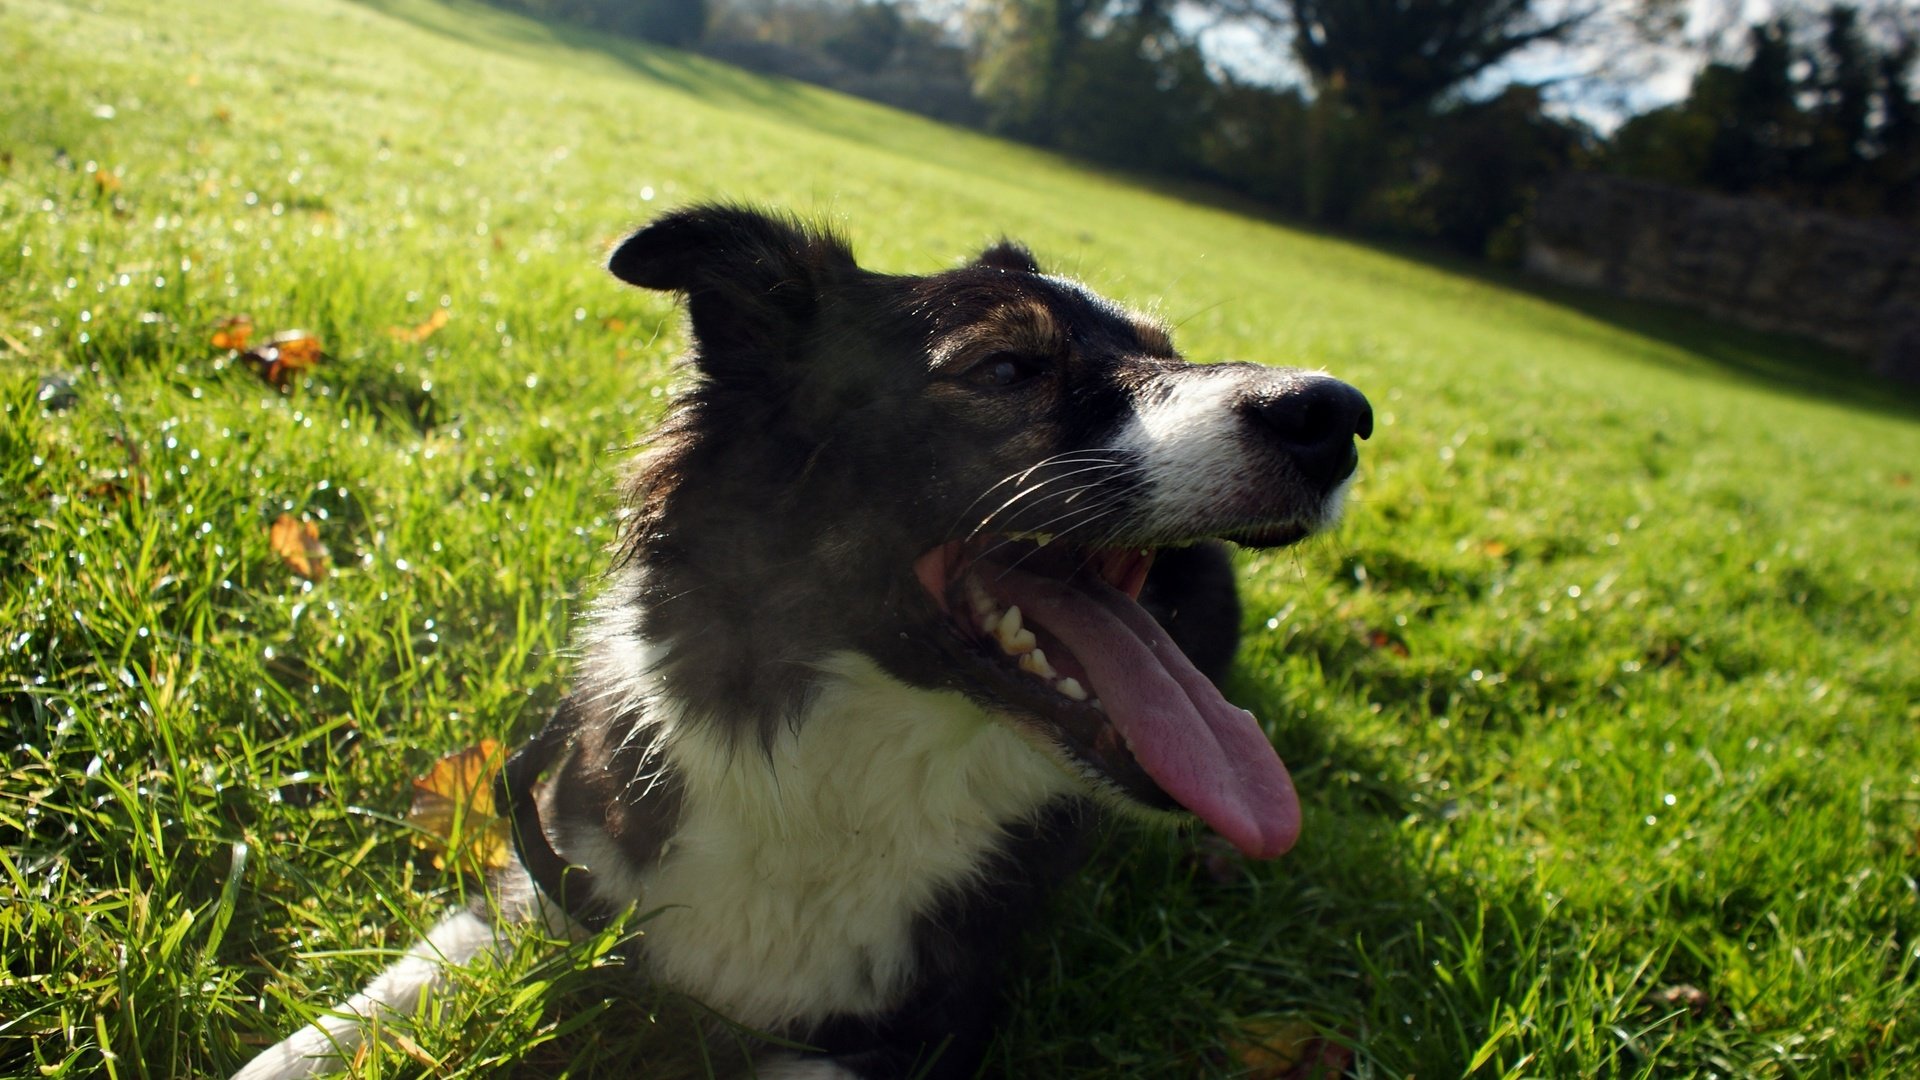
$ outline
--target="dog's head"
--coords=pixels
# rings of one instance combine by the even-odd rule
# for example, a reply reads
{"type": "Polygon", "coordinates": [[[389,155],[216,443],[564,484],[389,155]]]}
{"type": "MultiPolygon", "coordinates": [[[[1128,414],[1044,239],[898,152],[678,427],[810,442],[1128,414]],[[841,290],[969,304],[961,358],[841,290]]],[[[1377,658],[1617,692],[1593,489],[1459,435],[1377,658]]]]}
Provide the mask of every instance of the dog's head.
{"type": "Polygon", "coordinates": [[[767,735],[799,714],[814,663],[843,650],[860,650],[910,685],[965,694],[1052,751],[1098,790],[1145,806],[1192,809],[1250,855],[1277,855],[1293,843],[1298,805],[1287,773],[1251,715],[1228,704],[1136,602],[1156,550],[1215,536],[1258,547],[1290,544],[1334,522],[1372,418],[1364,397],[1327,376],[1246,364],[1191,365],[1177,355],[1163,326],[1040,269],[1025,248],[1002,242],[959,269],[923,277],[865,272],[834,236],[744,209],[702,206],[666,215],[619,244],[609,268],[625,282],[684,295],[692,326],[691,378],[640,465],[625,544],[639,592],[636,631],[666,648],[662,677],[718,723],[767,735]]]}

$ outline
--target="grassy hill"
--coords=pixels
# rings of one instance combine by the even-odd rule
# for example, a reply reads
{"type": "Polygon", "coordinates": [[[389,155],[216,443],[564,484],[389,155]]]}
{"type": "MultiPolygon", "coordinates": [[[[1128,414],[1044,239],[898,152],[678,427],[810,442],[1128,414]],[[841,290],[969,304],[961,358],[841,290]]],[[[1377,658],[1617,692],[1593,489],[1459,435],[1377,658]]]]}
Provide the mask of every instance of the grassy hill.
{"type": "MultiPolygon", "coordinates": [[[[1582,298],[1305,232],[989,139],[702,60],[434,0],[5,0],[0,9],[0,1014],[0,1075],[168,1077],[219,1073],[379,967],[463,888],[415,847],[407,782],[444,752],[528,733],[567,686],[566,627],[604,564],[621,452],[658,416],[681,331],[666,299],[621,288],[598,268],[605,243],[661,208],[710,197],[763,201],[835,222],[881,270],[942,268],[1004,232],[1099,289],[1166,315],[1188,355],[1324,366],[1367,390],[1381,415],[1345,529],[1300,551],[1247,558],[1248,643],[1228,692],[1266,719],[1304,794],[1304,841],[1277,865],[1219,866],[1192,839],[1124,829],[1059,906],[1060,935],[1033,940],[993,1069],[1017,1076],[1234,1076],[1260,1038],[1296,1045],[1311,1031],[1352,1050],[1354,1076],[1902,1076],[1920,1066],[1920,557],[1920,407],[1852,376],[1846,359],[1651,308],[1582,298]],[[328,353],[279,392],[211,338],[238,314],[266,334],[301,327],[328,353]],[[332,558],[323,582],[297,578],[269,544],[281,513],[311,521],[332,558]]],[[[605,939],[495,971],[362,1068],[365,1076],[588,1072],[654,1051],[653,1003],[625,994],[605,939]]]]}

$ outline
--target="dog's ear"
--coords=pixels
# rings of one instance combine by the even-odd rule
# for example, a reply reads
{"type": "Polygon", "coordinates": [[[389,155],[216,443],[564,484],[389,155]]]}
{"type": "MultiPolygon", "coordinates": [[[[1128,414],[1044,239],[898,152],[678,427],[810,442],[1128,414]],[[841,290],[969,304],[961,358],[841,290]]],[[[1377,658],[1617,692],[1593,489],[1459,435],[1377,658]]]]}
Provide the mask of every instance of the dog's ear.
{"type": "Polygon", "coordinates": [[[1004,238],[997,243],[984,250],[975,260],[978,265],[1003,270],[1036,274],[1042,271],[1030,250],[1018,242],[1004,238]]]}
{"type": "Polygon", "coordinates": [[[788,331],[810,318],[822,289],[833,280],[858,270],[848,245],[834,235],[793,221],[740,207],[709,205],[673,211],[630,235],[614,248],[607,267],[620,280],[641,287],[685,294],[695,335],[710,356],[715,346],[749,344],[751,338],[788,331]]]}

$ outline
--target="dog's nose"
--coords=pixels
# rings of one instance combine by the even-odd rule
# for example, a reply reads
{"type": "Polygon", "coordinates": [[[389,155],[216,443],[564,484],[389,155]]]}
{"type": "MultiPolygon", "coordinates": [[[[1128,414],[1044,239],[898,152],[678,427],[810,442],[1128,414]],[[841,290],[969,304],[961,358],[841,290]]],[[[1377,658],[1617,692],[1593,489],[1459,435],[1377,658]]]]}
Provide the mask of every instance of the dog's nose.
{"type": "Polygon", "coordinates": [[[1354,387],[1331,377],[1315,375],[1295,382],[1282,390],[1257,394],[1244,401],[1243,410],[1276,437],[1310,482],[1329,489],[1351,475],[1358,463],[1353,437],[1369,438],[1373,429],[1373,413],[1367,398],[1354,387]]]}

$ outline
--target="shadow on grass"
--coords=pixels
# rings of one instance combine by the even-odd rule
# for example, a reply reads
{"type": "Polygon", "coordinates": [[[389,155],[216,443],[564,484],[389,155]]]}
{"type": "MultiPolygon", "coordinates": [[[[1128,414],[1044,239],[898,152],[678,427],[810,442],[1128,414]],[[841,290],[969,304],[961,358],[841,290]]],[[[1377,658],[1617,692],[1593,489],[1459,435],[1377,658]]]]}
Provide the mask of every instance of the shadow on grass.
{"type": "Polygon", "coordinates": [[[1510,268],[1416,245],[1329,234],[1335,238],[1570,311],[1627,335],[1643,339],[1645,344],[1615,339],[1610,343],[1623,356],[1678,372],[1711,377],[1909,421],[1920,421],[1920,386],[1909,386],[1872,373],[1866,359],[1807,339],[1750,329],[1675,305],[1617,296],[1600,291],[1552,283],[1510,268]]]}
{"type": "MultiPolygon", "coordinates": [[[[985,1075],[1244,1076],[1263,1056],[1261,1039],[1292,1030],[1287,1042],[1300,1049],[1302,1027],[1355,1053],[1357,1065],[1336,1075],[1461,1075],[1505,1003],[1523,998],[1531,987],[1588,977],[1576,947],[1579,920],[1555,916],[1530,882],[1483,879],[1443,864],[1450,810],[1419,804],[1378,749],[1343,738],[1321,717],[1290,750],[1308,817],[1301,845],[1276,863],[1249,863],[1224,853],[1210,834],[1124,828],[1109,831],[1083,876],[1063,889],[1049,920],[1018,949],[1006,1029],[991,1051],[985,1075]]],[[[1256,1069],[1251,1075],[1297,1075],[1256,1069]]]]}
{"type": "Polygon", "coordinates": [[[852,124],[831,124],[810,107],[801,85],[782,78],[760,75],[694,54],[556,20],[542,21],[531,15],[475,0],[357,0],[362,6],[436,34],[476,48],[529,59],[551,59],[554,49],[597,55],[614,66],[712,103],[741,105],[800,122],[837,136],[872,142],[872,136],[852,124]]]}

